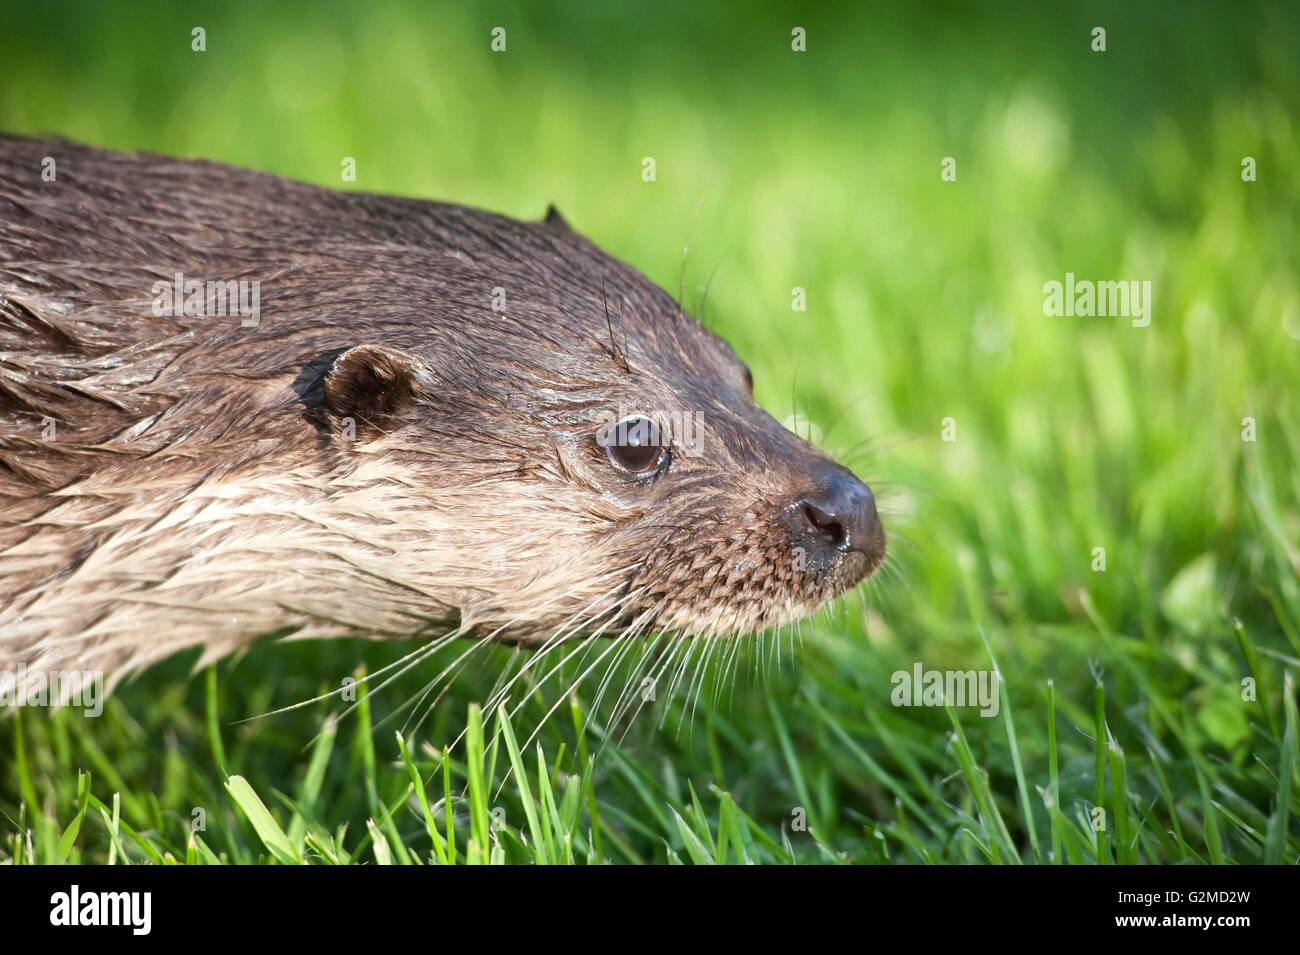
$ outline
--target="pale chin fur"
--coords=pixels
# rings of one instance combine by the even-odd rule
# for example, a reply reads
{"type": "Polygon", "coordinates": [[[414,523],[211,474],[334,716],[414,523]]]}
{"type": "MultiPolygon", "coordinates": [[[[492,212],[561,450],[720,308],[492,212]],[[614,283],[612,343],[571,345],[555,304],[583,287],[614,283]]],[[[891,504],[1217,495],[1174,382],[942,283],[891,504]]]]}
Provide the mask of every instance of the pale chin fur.
{"type": "MultiPolygon", "coordinates": [[[[334,474],[264,465],[229,478],[203,480],[186,489],[154,487],[148,495],[135,492],[105,515],[104,499],[113,489],[83,482],[33,536],[5,554],[11,593],[0,580],[0,670],[25,663],[30,669],[90,668],[103,671],[110,686],[126,675],[189,647],[203,646],[199,667],[234,651],[260,635],[290,631],[293,638],[353,635],[380,638],[443,634],[456,626],[491,625],[499,616],[521,627],[543,623],[539,589],[561,593],[578,582],[562,579],[575,569],[531,564],[531,574],[511,590],[500,590],[499,568],[558,544],[555,523],[522,502],[507,522],[509,538],[459,530],[457,496],[484,492],[425,487],[417,475],[377,455],[359,454],[354,466],[334,474]],[[72,571],[19,592],[19,563],[30,571],[65,558],[74,534],[85,527],[81,516],[90,516],[101,540],[72,571]]],[[[559,614],[583,596],[577,592],[570,601],[553,601],[559,614]]]]}
{"type": "Polygon", "coordinates": [[[565,498],[561,486],[547,485],[545,506],[488,479],[431,488],[427,473],[398,465],[378,441],[334,473],[309,465],[288,469],[265,462],[224,479],[181,480],[114,502],[111,484],[92,478],[61,493],[67,499],[21,547],[5,554],[10,571],[21,560],[30,570],[65,556],[72,536],[90,518],[102,541],[72,571],[19,594],[0,587],[0,668],[102,670],[109,689],[125,676],[188,648],[203,646],[200,668],[270,633],[294,639],[348,635],[376,638],[436,637],[453,631],[535,647],[580,637],[668,631],[700,637],[728,637],[792,622],[810,614],[831,594],[791,595],[762,606],[752,601],[645,607],[635,586],[636,559],[613,552],[617,535],[601,534],[606,516],[589,514],[591,499],[565,498]],[[492,527],[465,518],[484,512],[493,514],[492,527]]]}

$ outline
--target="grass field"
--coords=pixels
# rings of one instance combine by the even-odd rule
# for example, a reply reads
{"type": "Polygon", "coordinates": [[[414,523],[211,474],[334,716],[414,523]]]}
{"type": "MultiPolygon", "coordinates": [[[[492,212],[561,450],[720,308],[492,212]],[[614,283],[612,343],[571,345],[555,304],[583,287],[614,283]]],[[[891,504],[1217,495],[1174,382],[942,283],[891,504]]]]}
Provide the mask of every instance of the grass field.
{"type": "Polygon", "coordinates": [[[190,678],[192,659],[172,660],[119,689],[98,719],[28,708],[0,721],[0,859],[13,862],[1275,862],[1300,862],[1300,741],[1294,675],[1300,663],[1300,15],[1294,5],[1095,4],[1075,15],[1024,5],[891,6],[811,15],[790,4],[735,16],[705,5],[512,4],[111,5],[54,3],[8,13],[0,44],[0,129],[225,160],[338,187],[342,157],[356,158],[359,189],[445,199],[534,219],[553,201],[575,227],[685,300],[752,365],[759,401],[837,454],[878,489],[893,550],[884,573],[796,631],[738,642],[734,655],[699,661],[632,719],[610,717],[634,670],[606,674],[596,646],[555,675],[528,674],[514,686],[510,721],[476,707],[527,659],[501,648],[477,656],[427,698],[421,690],[466,650],[458,645],[386,686],[380,675],[352,706],[334,699],[255,719],[392,664],[415,647],[355,641],[269,643],[190,678]],[[1151,322],[1044,315],[1044,282],[1150,281],[1151,322]],[[892,673],[999,670],[1000,708],[894,706],[892,673]],[[790,51],[791,27],[807,28],[807,52],[790,51]],[[207,52],[191,51],[193,26],[205,26],[207,52]],[[507,27],[506,52],[488,47],[496,25],[507,27]],[[1095,25],[1107,27],[1107,51],[1090,49],[1095,25]],[[656,159],[656,181],[642,181],[642,158],[656,159]]]}

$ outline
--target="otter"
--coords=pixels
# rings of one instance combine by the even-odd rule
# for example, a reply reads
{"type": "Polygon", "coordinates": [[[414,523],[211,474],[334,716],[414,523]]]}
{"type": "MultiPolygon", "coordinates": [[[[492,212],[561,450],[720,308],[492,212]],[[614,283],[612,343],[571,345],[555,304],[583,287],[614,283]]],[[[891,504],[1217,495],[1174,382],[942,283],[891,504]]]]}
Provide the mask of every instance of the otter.
{"type": "Polygon", "coordinates": [[[332,190],[221,164],[0,135],[0,670],[94,669],[112,683],[184,648],[201,647],[200,665],[265,636],[406,638],[458,635],[537,648],[558,640],[650,633],[715,640],[781,627],[806,616],[876,571],[886,546],[872,491],[852,473],[772,418],[754,401],[752,376],[733,350],[651,281],[574,231],[553,208],[535,223],[439,202],[332,190]]]}

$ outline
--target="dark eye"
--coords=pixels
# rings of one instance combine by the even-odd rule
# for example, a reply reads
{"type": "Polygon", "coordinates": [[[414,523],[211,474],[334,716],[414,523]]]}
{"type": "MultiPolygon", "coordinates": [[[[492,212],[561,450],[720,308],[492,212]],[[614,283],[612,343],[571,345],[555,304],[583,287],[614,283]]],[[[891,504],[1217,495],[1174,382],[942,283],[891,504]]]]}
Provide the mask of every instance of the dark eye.
{"type": "Polygon", "coordinates": [[[634,475],[647,475],[665,470],[670,458],[670,452],[661,436],[658,424],[643,416],[633,416],[621,420],[610,426],[600,436],[599,442],[604,448],[609,461],[617,468],[634,475]]]}
{"type": "Polygon", "coordinates": [[[751,394],[753,393],[754,383],[752,372],[746,364],[743,368],[744,378],[748,389],[751,394]]]}

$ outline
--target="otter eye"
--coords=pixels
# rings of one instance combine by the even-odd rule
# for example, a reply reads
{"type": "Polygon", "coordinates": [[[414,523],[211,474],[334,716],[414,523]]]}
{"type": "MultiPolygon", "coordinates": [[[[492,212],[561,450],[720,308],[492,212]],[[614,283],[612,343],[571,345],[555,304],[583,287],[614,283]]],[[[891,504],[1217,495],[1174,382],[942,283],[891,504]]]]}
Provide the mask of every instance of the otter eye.
{"type": "Polygon", "coordinates": [[[661,438],[659,426],[652,420],[643,416],[631,416],[608,427],[600,437],[599,442],[603,447],[611,464],[623,471],[636,475],[646,475],[662,471],[668,462],[670,453],[661,438]]]}
{"type": "Polygon", "coordinates": [[[751,394],[753,393],[754,383],[753,376],[751,370],[746,364],[742,366],[746,384],[748,389],[751,394]]]}

